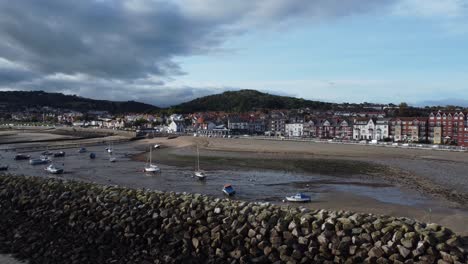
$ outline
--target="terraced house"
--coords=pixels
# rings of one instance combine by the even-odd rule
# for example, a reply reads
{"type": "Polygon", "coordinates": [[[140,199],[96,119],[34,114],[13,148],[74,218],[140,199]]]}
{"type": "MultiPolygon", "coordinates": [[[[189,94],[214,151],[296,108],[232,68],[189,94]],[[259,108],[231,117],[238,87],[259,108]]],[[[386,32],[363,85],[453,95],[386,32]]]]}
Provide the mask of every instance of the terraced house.
{"type": "Polygon", "coordinates": [[[428,135],[428,139],[431,143],[436,144],[449,144],[468,147],[468,117],[466,113],[460,112],[449,113],[447,112],[438,111],[437,113],[431,113],[429,116],[428,135]]]}
{"type": "Polygon", "coordinates": [[[375,139],[376,129],[376,124],[374,119],[372,118],[357,118],[354,120],[353,133],[353,139],[356,140],[373,140],[375,139]]]}
{"type": "Polygon", "coordinates": [[[428,139],[428,117],[399,117],[391,119],[390,124],[390,137],[393,141],[398,142],[426,142],[428,139]]]}

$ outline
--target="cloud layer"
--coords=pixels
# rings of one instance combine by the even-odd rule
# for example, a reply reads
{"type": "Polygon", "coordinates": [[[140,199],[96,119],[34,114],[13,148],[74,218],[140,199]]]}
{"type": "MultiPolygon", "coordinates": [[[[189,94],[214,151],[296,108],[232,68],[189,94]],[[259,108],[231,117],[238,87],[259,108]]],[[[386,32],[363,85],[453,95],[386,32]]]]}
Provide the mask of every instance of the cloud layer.
{"type": "MultiPolygon", "coordinates": [[[[306,21],[313,22],[342,17],[385,8],[395,1],[391,0],[376,1],[372,0],[257,0],[220,1],[212,0],[82,0],[78,1],[46,0],[36,1],[17,0],[0,2],[0,89],[35,89],[72,93],[95,98],[105,98],[119,100],[139,100],[154,104],[167,105],[225,89],[210,88],[172,87],[170,81],[185,73],[174,59],[201,54],[208,54],[220,48],[223,42],[232,37],[247,32],[252,28],[274,28],[282,24],[306,21]]],[[[414,7],[417,0],[405,0],[414,7]]]]}

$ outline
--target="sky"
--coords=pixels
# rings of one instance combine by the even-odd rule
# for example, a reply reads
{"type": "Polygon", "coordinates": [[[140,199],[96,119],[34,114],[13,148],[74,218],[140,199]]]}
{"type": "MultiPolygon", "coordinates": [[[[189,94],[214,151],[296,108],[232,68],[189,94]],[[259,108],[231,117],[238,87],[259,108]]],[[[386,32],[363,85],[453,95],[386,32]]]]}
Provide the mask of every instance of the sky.
{"type": "Polygon", "coordinates": [[[40,90],[78,95],[93,98],[125,101],[134,100],[161,106],[168,106],[203,96],[228,90],[253,89],[270,93],[331,102],[362,102],[391,103],[407,102],[414,105],[435,104],[452,104],[468,105],[468,0],[246,0],[228,1],[206,0],[86,0],[75,1],[51,0],[32,1],[28,0],[0,0],[0,90],[40,90]]]}

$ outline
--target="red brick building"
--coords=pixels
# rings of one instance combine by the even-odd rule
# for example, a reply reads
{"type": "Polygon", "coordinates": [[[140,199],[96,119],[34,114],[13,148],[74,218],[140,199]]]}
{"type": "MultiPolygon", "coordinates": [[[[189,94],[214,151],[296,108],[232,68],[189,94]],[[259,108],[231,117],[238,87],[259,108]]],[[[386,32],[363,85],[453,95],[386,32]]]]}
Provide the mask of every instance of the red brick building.
{"type": "Polygon", "coordinates": [[[353,127],[352,122],[344,119],[330,118],[332,119],[325,119],[317,120],[309,122],[310,126],[311,125],[310,129],[314,131],[309,133],[315,137],[322,138],[327,138],[331,139],[333,138],[345,140],[351,140],[353,135],[353,127]]]}
{"type": "Polygon", "coordinates": [[[398,117],[390,120],[390,138],[397,142],[403,141],[404,142],[424,142],[428,140],[428,117],[398,117]]]}
{"type": "Polygon", "coordinates": [[[436,113],[431,113],[429,117],[429,124],[428,128],[429,134],[429,141],[434,144],[451,144],[461,146],[468,146],[468,118],[467,114],[461,112],[449,113],[440,111],[436,113]]]}

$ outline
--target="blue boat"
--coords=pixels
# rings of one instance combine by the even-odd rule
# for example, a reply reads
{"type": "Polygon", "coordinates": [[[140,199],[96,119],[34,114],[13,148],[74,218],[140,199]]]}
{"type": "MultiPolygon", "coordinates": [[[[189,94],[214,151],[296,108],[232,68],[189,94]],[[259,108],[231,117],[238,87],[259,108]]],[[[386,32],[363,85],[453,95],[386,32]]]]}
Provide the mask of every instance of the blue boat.
{"type": "Polygon", "coordinates": [[[306,195],[302,193],[297,193],[297,194],[290,196],[285,197],[287,201],[292,202],[310,202],[311,200],[311,196],[306,195]]]}
{"type": "Polygon", "coordinates": [[[87,152],[86,148],[82,147],[83,148],[80,148],[78,152],[80,153],[84,153],[87,152]]]}
{"type": "Polygon", "coordinates": [[[236,193],[232,186],[229,184],[225,185],[224,184],[223,190],[222,188],[223,193],[229,196],[231,196],[235,194],[236,193]]]}
{"type": "Polygon", "coordinates": [[[90,153],[90,156],[89,154],[90,159],[95,159],[96,157],[95,153],[90,153]]]}

